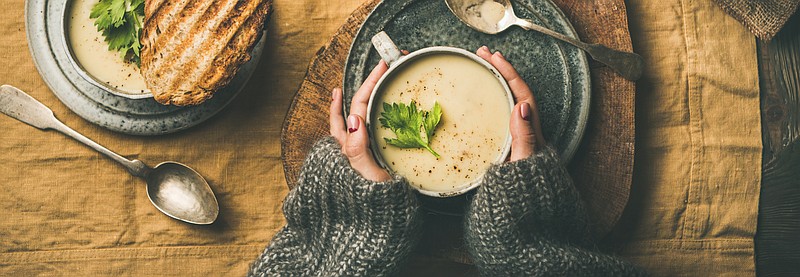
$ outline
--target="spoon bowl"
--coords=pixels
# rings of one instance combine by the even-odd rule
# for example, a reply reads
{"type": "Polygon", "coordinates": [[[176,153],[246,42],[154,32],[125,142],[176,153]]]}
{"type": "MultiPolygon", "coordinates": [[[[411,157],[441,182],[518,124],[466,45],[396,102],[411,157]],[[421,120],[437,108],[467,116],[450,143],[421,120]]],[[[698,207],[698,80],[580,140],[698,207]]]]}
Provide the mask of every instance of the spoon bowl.
{"type": "Polygon", "coordinates": [[[515,14],[510,2],[506,0],[446,0],[447,7],[455,14],[457,18],[470,27],[478,31],[488,34],[496,34],[504,31],[515,24],[519,19],[515,14]]]}
{"type": "Polygon", "coordinates": [[[159,210],[170,217],[190,223],[203,225],[213,223],[217,217],[219,212],[218,202],[206,180],[194,170],[185,165],[175,162],[162,162],[147,174],[146,179],[148,196],[152,204],[159,210]]]}

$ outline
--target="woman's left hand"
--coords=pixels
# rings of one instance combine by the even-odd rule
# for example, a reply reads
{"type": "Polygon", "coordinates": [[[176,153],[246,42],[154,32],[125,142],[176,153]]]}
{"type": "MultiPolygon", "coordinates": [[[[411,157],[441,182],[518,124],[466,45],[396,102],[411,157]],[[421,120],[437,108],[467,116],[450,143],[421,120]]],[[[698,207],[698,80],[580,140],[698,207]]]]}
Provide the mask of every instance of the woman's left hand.
{"type": "Polygon", "coordinates": [[[373,70],[353,97],[350,108],[350,114],[347,118],[346,124],[342,114],[343,106],[343,99],[342,90],[338,88],[334,89],[332,93],[332,102],[330,108],[330,133],[339,143],[342,147],[342,151],[348,159],[352,167],[366,179],[377,182],[388,181],[391,177],[386,170],[380,167],[375,160],[369,147],[369,136],[364,119],[366,116],[370,95],[381,76],[389,69],[385,62],[381,61],[373,70]]]}

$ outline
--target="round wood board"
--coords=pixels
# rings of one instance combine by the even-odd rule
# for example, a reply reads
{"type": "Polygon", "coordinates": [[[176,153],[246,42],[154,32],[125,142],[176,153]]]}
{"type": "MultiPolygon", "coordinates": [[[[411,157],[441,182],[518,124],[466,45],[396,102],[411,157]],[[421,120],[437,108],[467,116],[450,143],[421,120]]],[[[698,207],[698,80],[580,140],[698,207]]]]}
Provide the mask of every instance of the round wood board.
{"type": "MultiPolygon", "coordinates": [[[[633,171],[635,130],[634,121],[634,83],[623,79],[601,64],[590,60],[592,91],[591,106],[588,124],[581,144],[569,167],[577,188],[581,191],[593,222],[595,232],[599,238],[608,233],[617,222],[628,200],[633,171]]],[[[347,21],[334,35],[329,43],[318,51],[316,56],[310,63],[307,74],[290,107],[283,126],[281,142],[284,167],[287,183],[290,188],[295,187],[304,158],[315,141],[329,134],[328,112],[331,99],[331,90],[342,85],[344,65],[354,36],[367,16],[380,1],[369,0],[351,14],[347,21]]],[[[612,48],[628,51],[632,50],[624,0],[573,1],[563,0],[552,0],[568,17],[583,41],[604,44],[612,48]]],[[[462,254],[444,254],[460,262],[469,263],[458,243],[458,234],[447,240],[455,243],[437,251],[449,252],[459,252],[462,254]]],[[[443,226],[438,226],[458,232],[458,219],[443,226]]]]}

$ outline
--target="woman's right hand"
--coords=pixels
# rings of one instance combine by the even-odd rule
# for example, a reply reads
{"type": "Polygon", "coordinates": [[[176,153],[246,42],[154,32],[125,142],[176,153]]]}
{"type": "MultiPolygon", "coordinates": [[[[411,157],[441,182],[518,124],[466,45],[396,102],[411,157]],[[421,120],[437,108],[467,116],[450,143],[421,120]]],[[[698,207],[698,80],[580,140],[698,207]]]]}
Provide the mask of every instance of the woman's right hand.
{"type": "Polygon", "coordinates": [[[540,119],[535,99],[529,87],[509,62],[503,56],[498,50],[492,54],[487,46],[483,46],[476,51],[476,54],[494,66],[501,74],[507,82],[512,92],[515,102],[517,103],[512,111],[510,122],[510,131],[512,138],[510,161],[515,161],[527,158],[534,154],[537,149],[545,145],[545,141],[541,130],[540,119]]]}

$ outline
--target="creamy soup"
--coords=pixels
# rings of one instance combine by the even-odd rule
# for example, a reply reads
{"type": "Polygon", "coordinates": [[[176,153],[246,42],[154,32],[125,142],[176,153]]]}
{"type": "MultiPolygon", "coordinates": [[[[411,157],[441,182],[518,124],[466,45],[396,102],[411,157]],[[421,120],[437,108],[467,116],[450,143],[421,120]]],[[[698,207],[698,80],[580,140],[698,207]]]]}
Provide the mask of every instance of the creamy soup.
{"type": "Polygon", "coordinates": [[[466,57],[453,54],[433,54],[407,63],[384,82],[374,101],[371,126],[381,156],[390,169],[403,176],[415,186],[433,192],[451,192],[464,188],[481,176],[490,165],[497,160],[502,153],[509,134],[510,109],[507,95],[504,88],[491,71],[480,64],[466,57]],[[437,101],[441,106],[443,114],[439,125],[431,139],[430,146],[442,156],[438,159],[425,149],[403,149],[387,144],[383,138],[395,138],[394,133],[390,129],[382,127],[378,119],[383,111],[382,103],[408,103],[414,100],[420,109],[430,110],[437,101]]]}
{"type": "Polygon", "coordinates": [[[94,24],[94,19],[89,18],[91,9],[98,0],[73,0],[69,15],[68,26],[69,45],[77,61],[89,75],[108,86],[129,94],[150,94],[136,64],[124,62],[119,51],[108,51],[108,45],[94,24]]]}

